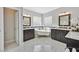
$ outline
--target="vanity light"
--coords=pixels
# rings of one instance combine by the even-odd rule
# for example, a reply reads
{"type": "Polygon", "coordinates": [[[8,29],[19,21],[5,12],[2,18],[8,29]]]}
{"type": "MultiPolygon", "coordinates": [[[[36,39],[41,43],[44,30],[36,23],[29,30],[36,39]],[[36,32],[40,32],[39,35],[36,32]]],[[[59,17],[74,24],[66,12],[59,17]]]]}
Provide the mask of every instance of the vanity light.
{"type": "Polygon", "coordinates": [[[58,15],[60,16],[70,14],[70,12],[64,12],[60,14],[58,15]]]}
{"type": "Polygon", "coordinates": [[[31,17],[31,15],[29,14],[25,14],[22,16],[31,17]]]}

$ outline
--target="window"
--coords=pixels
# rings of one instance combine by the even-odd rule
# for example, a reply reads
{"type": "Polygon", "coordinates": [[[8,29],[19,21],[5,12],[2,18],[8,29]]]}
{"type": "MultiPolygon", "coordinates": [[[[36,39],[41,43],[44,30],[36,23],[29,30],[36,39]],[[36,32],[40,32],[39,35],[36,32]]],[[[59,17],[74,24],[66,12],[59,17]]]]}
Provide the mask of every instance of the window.
{"type": "Polygon", "coordinates": [[[33,26],[40,26],[41,24],[41,17],[39,16],[33,16],[33,26]]]}

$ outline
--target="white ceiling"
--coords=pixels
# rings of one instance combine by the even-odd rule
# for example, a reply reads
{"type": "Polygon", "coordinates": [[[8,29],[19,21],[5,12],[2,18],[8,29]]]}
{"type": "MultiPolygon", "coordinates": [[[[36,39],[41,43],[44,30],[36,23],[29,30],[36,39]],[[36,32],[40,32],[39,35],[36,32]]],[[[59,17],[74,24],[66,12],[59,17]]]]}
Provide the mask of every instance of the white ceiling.
{"type": "Polygon", "coordinates": [[[29,10],[32,11],[43,14],[49,12],[58,8],[60,7],[24,7],[24,8],[29,10]]]}

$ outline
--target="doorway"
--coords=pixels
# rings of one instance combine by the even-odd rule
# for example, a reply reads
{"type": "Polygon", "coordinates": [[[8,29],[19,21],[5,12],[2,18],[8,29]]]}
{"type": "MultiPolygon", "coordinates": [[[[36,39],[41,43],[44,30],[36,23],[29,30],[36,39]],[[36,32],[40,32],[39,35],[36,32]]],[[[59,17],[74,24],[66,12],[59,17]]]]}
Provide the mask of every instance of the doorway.
{"type": "Polygon", "coordinates": [[[16,39],[17,41],[17,37],[15,36],[18,36],[17,33],[16,29],[18,30],[18,26],[17,29],[16,26],[16,24],[17,26],[16,21],[17,23],[16,18],[17,20],[16,15],[17,11],[13,9],[9,8],[4,8],[4,50],[8,50],[18,46],[16,39]]]}

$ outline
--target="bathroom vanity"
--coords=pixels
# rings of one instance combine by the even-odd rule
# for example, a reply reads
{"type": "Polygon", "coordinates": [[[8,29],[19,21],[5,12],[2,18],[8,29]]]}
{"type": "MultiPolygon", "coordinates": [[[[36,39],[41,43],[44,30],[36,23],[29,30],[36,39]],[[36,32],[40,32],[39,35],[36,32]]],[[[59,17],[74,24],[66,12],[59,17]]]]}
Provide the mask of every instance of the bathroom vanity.
{"type": "Polygon", "coordinates": [[[23,35],[24,40],[22,41],[26,42],[25,41],[33,39],[35,36],[35,30],[34,29],[30,29],[28,28],[29,29],[24,29],[23,32],[24,37],[23,35]]]}
{"type": "Polygon", "coordinates": [[[71,30],[69,29],[51,29],[51,38],[58,41],[65,43],[66,43],[66,40],[65,35],[71,30]]]}

